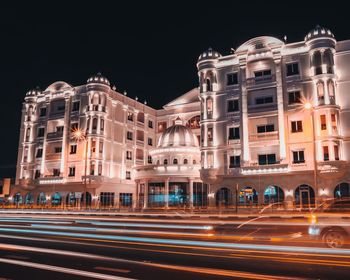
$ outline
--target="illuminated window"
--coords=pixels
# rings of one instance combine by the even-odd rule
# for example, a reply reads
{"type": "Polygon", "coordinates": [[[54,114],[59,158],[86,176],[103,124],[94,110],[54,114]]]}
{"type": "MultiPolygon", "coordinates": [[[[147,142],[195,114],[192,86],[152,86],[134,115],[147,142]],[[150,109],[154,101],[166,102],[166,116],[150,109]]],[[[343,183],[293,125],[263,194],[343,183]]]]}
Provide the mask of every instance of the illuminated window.
{"type": "Polygon", "coordinates": [[[288,92],[288,98],[289,104],[294,104],[301,103],[301,95],[300,91],[291,91],[293,92],[288,92]]]}
{"type": "Polygon", "coordinates": [[[329,161],[329,151],[328,146],[323,146],[323,160],[325,161],[329,161]]]}
{"type": "Polygon", "coordinates": [[[317,90],[318,100],[320,104],[323,104],[324,102],[324,83],[321,81],[317,83],[317,90]]]}
{"type": "Polygon", "coordinates": [[[298,63],[291,63],[286,65],[287,71],[287,76],[298,75],[299,73],[299,68],[298,63]]]}
{"type": "Polygon", "coordinates": [[[192,129],[196,129],[200,127],[200,116],[196,116],[192,117],[187,123],[186,126],[191,128],[192,129]]]}
{"type": "Polygon", "coordinates": [[[291,124],[291,132],[294,133],[301,132],[303,131],[302,122],[303,121],[292,121],[291,124]]]}
{"type": "Polygon", "coordinates": [[[238,73],[231,73],[227,74],[227,85],[234,85],[238,84],[238,73]]]}
{"type": "Polygon", "coordinates": [[[321,130],[325,130],[327,129],[326,120],[326,115],[320,115],[321,130]]]}
{"type": "Polygon", "coordinates": [[[213,110],[213,101],[211,97],[208,97],[206,101],[207,113],[207,118],[212,118],[213,110]]]}
{"type": "Polygon", "coordinates": [[[298,151],[293,151],[293,162],[294,164],[303,163],[305,162],[304,153],[304,151],[302,150],[298,151]]]}
{"type": "Polygon", "coordinates": [[[213,140],[213,128],[211,127],[209,127],[207,131],[207,138],[208,142],[212,142],[213,140]]]}
{"type": "Polygon", "coordinates": [[[167,127],[167,122],[158,122],[158,133],[161,133],[165,131],[167,127]]]}
{"type": "Polygon", "coordinates": [[[228,105],[227,107],[227,111],[230,112],[235,112],[239,111],[239,100],[237,99],[233,99],[235,100],[228,100],[227,105],[228,105]]]}

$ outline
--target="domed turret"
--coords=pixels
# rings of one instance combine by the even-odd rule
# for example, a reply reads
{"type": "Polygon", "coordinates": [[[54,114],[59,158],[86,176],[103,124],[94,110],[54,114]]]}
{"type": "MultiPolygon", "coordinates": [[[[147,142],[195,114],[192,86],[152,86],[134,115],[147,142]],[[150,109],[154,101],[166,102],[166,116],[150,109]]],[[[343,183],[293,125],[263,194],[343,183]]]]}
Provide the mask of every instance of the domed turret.
{"type": "Polygon", "coordinates": [[[318,25],[313,29],[305,36],[304,40],[307,41],[317,38],[322,38],[326,37],[334,39],[334,35],[329,29],[322,27],[318,25]]]}
{"type": "Polygon", "coordinates": [[[176,147],[198,147],[198,142],[197,138],[193,133],[190,128],[186,127],[187,126],[182,125],[182,120],[179,118],[177,118],[174,125],[166,129],[160,137],[158,143],[157,148],[176,147]]]}
{"type": "Polygon", "coordinates": [[[29,90],[26,94],[26,98],[29,98],[36,97],[41,94],[42,94],[42,92],[38,87],[35,89],[29,90]]]}
{"type": "Polygon", "coordinates": [[[222,56],[221,55],[220,53],[216,51],[211,48],[210,48],[206,51],[205,51],[199,56],[198,61],[198,62],[200,61],[212,59],[216,59],[222,56]]]}
{"type": "Polygon", "coordinates": [[[110,84],[109,80],[100,73],[96,73],[98,74],[92,76],[87,80],[87,84],[96,83],[102,84],[110,86],[110,84]]]}

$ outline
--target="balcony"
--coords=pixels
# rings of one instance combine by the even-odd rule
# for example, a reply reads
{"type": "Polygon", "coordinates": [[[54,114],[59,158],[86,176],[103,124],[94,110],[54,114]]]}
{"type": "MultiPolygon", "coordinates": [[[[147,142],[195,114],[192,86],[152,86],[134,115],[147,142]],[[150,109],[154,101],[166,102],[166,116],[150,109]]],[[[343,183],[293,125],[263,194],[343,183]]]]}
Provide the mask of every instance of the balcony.
{"type": "Polygon", "coordinates": [[[263,86],[267,84],[272,83],[276,81],[276,79],[275,75],[265,75],[267,76],[254,77],[248,78],[246,79],[246,83],[247,87],[252,87],[256,86],[258,87],[263,86]]]}
{"type": "Polygon", "coordinates": [[[58,138],[62,138],[63,136],[63,131],[57,131],[55,132],[51,132],[47,133],[47,140],[57,139],[58,138]]]}
{"type": "Polygon", "coordinates": [[[244,175],[254,175],[265,174],[284,173],[289,172],[289,168],[288,164],[277,162],[274,164],[262,165],[258,165],[258,162],[250,162],[241,167],[240,173],[244,175]]]}
{"type": "Polygon", "coordinates": [[[52,154],[47,154],[45,158],[47,160],[60,160],[61,158],[61,153],[50,153],[52,154]]]}
{"type": "Polygon", "coordinates": [[[278,131],[271,131],[273,132],[260,133],[254,134],[250,134],[249,137],[249,141],[252,142],[267,141],[278,140],[278,131]]]}
{"type": "Polygon", "coordinates": [[[347,161],[341,160],[331,160],[333,161],[329,161],[317,162],[317,168],[321,177],[326,178],[338,178],[344,176],[348,172],[349,166],[347,161]]]}
{"type": "Polygon", "coordinates": [[[86,110],[89,112],[106,112],[106,106],[99,105],[95,105],[89,104],[91,105],[88,105],[86,110]]]}
{"type": "Polygon", "coordinates": [[[64,178],[60,176],[46,175],[45,177],[36,179],[36,183],[41,185],[50,184],[60,184],[64,183],[64,178]]]}

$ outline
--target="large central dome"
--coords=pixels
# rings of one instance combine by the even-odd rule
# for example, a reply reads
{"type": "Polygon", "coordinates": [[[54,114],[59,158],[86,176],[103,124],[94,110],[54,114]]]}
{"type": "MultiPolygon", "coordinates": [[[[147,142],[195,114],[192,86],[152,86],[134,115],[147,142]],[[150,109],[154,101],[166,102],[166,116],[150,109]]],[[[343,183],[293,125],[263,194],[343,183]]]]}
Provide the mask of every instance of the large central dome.
{"type": "Polygon", "coordinates": [[[158,145],[156,146],[159,148],[164,147],[198,147],[198,142],[197,138],[193,133],[190,128],[186,127],[187,126],[182,125],[182,121],[179,119],[177,119],[174,125],[166,129],[160,137],[158,141],[158,145]]]}

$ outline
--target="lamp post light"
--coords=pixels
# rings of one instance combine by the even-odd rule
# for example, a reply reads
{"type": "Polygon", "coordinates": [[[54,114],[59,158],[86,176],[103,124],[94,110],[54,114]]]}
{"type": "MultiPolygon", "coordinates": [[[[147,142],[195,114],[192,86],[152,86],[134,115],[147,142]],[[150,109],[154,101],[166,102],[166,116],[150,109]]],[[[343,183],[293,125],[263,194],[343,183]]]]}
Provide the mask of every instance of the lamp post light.
{"type": "Polygon", "coordinates": [[[85,152],[84,177],[84,197],[85,203],[84,201],[85,207],[86,210],[87,208],[87,199],[88,201],[87,194],[87,170],[88,152],[88,144],[87,131],[85,134],[81,129],[77,129],[73,131],[72,135],[74,139],[78,142],[80,141],[84,141],[85,143],[85,152]]]}
{"type": "MultiPolygon", "coordinates": [[[[314,115],[314,109],[311,103],[310,102],[306,102],[304,105],[304,107],[306,110],[310,110],[311,116],[312,135],[313,154],[314,168],[313,176],[314,184],[316,192],[315,203],[315,207],[317,207],[318,188],[317,175],[317,166],[316,149],[316,145],[315,141],[316,139],[315,134],[314,115]]],[[[309,208],[310,206],[310,202],[312,201],[309,201],[309,208]]],[[[310,193],[309,196],[310,198],[310,193]]]]}

